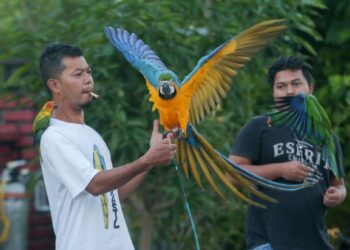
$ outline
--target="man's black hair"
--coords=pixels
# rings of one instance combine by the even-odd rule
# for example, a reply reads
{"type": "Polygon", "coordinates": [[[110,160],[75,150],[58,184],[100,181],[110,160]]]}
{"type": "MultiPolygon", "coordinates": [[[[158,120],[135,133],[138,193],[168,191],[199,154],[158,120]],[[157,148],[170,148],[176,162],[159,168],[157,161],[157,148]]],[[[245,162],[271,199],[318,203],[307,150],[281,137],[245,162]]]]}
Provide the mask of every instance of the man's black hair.
{"type": "Polygon", "coordinates": [[[309,86],[313,85],[314,83],[313,77],[312,75],[312,71],[300,58],[293,56],[282,56],[271,65],[268,71],[268,84],[269,82],[271,88],[273,88],[274,84],[275,75],[280,71],[286,70],[290,70],[294,71],[301,70],[303,75],[307,82],[309,86]]]}
{"type": "Polygon", "coordinates": [[[50,91],[47,85],[47,81],[51,78],[57,78],[59,74],[63,71],[65,67],[62,63],[62,59],[65,57],[76,57],[83,56],[82,51],[78,47],[71,45],[59,43],[48,44],[40,56],[39,67],[41,78],[46,88],[50,91]]]}

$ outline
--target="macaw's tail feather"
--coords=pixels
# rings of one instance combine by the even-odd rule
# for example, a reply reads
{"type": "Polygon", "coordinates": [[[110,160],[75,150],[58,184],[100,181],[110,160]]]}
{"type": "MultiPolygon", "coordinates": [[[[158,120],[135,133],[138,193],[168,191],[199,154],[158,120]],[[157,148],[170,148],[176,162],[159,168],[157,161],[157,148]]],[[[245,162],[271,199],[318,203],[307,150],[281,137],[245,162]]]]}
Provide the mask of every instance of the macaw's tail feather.
{"type": "Polygon", "coordinates": [[[35,146],[40,144],[40,140],[43,133],[49,125],[50,119],[52,115],[52,113],[54,109],[54,102],[52,101],[48,101],[48,102],[44,104],[44,105],[36,116],[34,120],[32,128],[32,132],[34,136],[34,144],[35,146]]]}
{"type": "Polygon", "coordinates": [[[248,180],[253,184],[270,189],[282,191],[293,191],[297,190],[313,185],[314,183],[289,184],[272,181],[255,174],[240,166],[234,162],[230,160],[218,151],[213,152],[210,149],[211,146],[209,144],[193,127],[193,129],[196,133],[198,140],[207,148],[211,156],[219,159],[220,162],[224,161],[227,163],[222,163],[226,171],[235,177],[237,172],[239,173],[239,177],[243,177],[248,180]]]}
{"type": "Polygon", "coordinates": [[[301,189],[311,185],[312,184],[285,184],[272,181],[256,175],[250,172],[231,161],[213,148],[199,133],[191,124],[188,124],[186,134],[188,138],[182,138],[177,141],[178,150],[177,153],[177,161],[184,171],[186,176],[189,177],[190,170],[197,184],[203,189],[203,181],[202,183],[200,172],[202,173],[209,184],[218,195],[225,199],[227,199],[216,183],[215,179],[219,180],[226,187],[235,195],[240,199],[252,205],[265,208],[265,206],[251,199],[241,192],[230,182],[225,174],[227,173],[231,175],[240,186],[264,200],[271,202],[277,202],[276,200],[268,196],[257,189],[257,185],[277,190],[289,191],[301,189]]]}
{"type": "Polygon", "coordinates": [[[225,186],[240,199],[252,205],[259,207],[265,207],[265,206],[249,198],[238,190],[227,178],[225,175],[228,172],[233,175],[237,182],[259,197],[270,202],[275,202],[277,201],[257,190],[255,186],[244,178],[236,171],[230,171],[232,168],[198,132],[194,128],[190,123],[187,128],[187,138],[182,138],[177,141],[178,148],[177,155],[177,160],[188,178],[190,170],[197,184],[204,190],[200,172],[204,175],[209,184],[218,195],[225,199],[227,199],[214,180],[219,179],[221,183],[225,186]]]}
{"type": "Polygon", "coordinates": [[[253,183],[255,184],[269,189],[281,191],[295,191],[311,186],[315,184],[314,182],[310,182],[297,184],[289,184],[277,182],[270,180],[255,174],[238,165],[238,164],[232,161],[225,156],[219,152],[216,152],[226,161],[243,176],[253,183]]]}

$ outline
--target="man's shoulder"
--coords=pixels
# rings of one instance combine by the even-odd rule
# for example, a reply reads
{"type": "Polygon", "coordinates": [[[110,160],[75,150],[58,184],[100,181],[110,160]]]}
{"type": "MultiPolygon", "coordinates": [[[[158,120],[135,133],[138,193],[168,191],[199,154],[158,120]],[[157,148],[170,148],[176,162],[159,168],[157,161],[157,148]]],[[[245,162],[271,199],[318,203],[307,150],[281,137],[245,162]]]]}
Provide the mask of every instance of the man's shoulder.
{"type": "Polygon", "coordinates": [[[49,125],[43,133],[41,137],[41,143],[45,143],[46,141],[50,141],[62,136],[64,136],[64,134],[59,128],[49,125]]]}
{"type": "Polygon", "coordinates": [[[63,125],[65,124],[57,123],[57,121],[52,122],[51,120],[50,124],[43,133],[41,139],[42,140],[49,140],[61,138],[66,138],[66,139],[75,137],[77,133],[77,129],[73,127],[67,126],[63,125]]]}
{"type": "Polygon", "coordinates": [[[255,126],[259,126],[266,125],[268,121],[268,116],[264,115],[259,115],[257,116],[253,116],[248,122],[248,124],[255,125],[255,126]]]}

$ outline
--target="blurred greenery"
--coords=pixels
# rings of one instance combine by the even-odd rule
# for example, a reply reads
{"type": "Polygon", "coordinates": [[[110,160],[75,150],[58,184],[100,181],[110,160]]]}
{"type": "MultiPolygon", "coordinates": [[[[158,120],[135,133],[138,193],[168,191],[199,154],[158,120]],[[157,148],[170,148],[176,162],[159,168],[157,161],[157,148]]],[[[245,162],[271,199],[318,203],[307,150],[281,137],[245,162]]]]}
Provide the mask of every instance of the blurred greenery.
{"type": "MultiPolygon", "coordinates": [[[[316,94],[329,113],[343,145],[345,167],[350,165],[349,147],[350,131],[350,74],[349,45],[350,31],[347,27],[349,18],[349,6],[346,1],[317,0],[287,1],[269,0],[226,1],[200,0],[157,1],[135,0],[76,1],[64,0],[14,0],[0,2],[1,21],[0,26],[0,62],[5,64],[14,60],[26,62],[12,72],[8,72],[4,66],[0,68],[1,79],[0,92],[31,96],[37,108],[50,98],[41,83],[37,69],[40,52],[46,44],[57,41],[79,45],[92,68],[97,92],[101,97],[86,114],[87,123],[100,132],[108,144],[115,164],[119,165],[135,159],[147,149],[153,119],[158,116],[152,112],[143,78],[109,43],[104,34],[104,27],[108,25],[122,28],[134,32],[155,50],[166,65],[182,78],[194,67],[198,59],[231,37],[258,22],[273,18],[283,18],[288,20],[289,30],[253,59],[234,79],[235,84],[219,110],[200,125],[198,130],[219,150],[228,156],[235,135],[242,125],[252,116],[264,111],[271,98],[265,79],[268,65],[280,55],[297,55],[302,57],[313,67],[317,84],[316,94]]],[[[181,196],[178,179],[174,168],[170,166],[151,171],[143,185],[124,205],[131,234],[137,249],[194,249],[194,240],[181,196]]],[[[246,205],[229,195],[229,202],[220,199],[208,189],[202,192],[191,179],[184,184],[197,225],[202,249],[244,249],[243,228],[246,205]]],[[[330,211],[328,218],[329,225],[338,227],[350,236],[350,198],[343,205],[330,211]]],[[[348,174],[346,178],[348,184],[350,179],[348,174]]]]}

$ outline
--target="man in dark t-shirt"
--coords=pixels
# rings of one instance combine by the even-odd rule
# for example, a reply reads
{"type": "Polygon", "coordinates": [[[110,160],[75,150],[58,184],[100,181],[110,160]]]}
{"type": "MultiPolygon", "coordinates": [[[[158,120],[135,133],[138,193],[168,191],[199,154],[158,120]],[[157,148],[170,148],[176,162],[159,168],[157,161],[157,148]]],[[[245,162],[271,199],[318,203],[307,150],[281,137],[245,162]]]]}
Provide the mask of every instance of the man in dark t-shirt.
{"type": "MultiPolygon", "coordinates": [[[[301,139],[287,127],[278,127],[271,124],[267,116],[259,116],[251,119],[242,129],[235,140],[230,159],[251,171],[259,175],[269,179],[287,183],[292,183],[304,181],[317,180],[317,184],[311,187],[293,192],[284,192],[260,188],[263,192],[277,199],[279,203],[269,203],[254,197],[258,201],[266,205],[266,209],[249,206],[246,218],[245,234],[248,249],[261,250],[267,250],[271,249],[278,250],[315,250],[332,249],[326,232],[325,215],[328,207],[334,207],[342,203],[346,196],[346,191],[343,178],[344,174],[342,163],[342,153],[338,139],[334,137],[336,148],[336,157],[339,168],[340,178],[336,179],[329,169],[325,167],[325,162],[319,150],[313,145],[301,139]]],[[[302,93],[311,94],[314,88],[311,71],[302,61],[295,57],[281,57],[270,67],[268,76],[274,98],[286,96],[292,96],[302,93]]]]}

